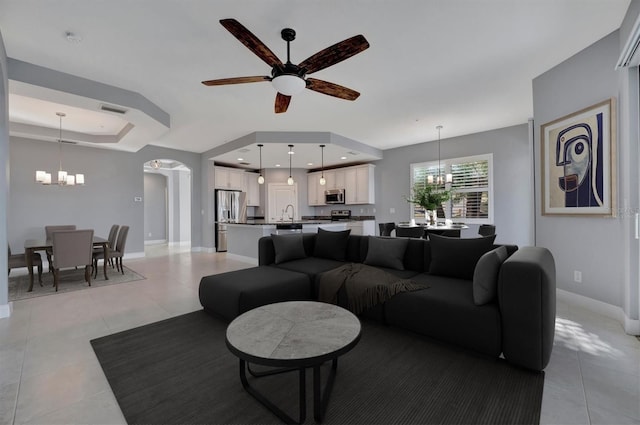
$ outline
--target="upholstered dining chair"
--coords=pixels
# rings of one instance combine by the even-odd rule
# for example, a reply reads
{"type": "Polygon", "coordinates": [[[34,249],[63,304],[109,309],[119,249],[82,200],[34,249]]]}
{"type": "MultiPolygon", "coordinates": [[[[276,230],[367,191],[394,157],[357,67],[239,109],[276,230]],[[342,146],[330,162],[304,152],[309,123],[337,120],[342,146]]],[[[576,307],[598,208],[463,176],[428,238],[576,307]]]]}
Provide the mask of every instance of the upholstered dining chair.
{"type": "MultiPolygon", "coordinates": [[[[49,225],[45,227],[45,235],[47,241],[51,241],[53,232],[57,231],[72,230],[76,230],[76,225],[49,225]]],[[[46,253],[48,264],[48,271],[51,272],[52,270],[52,258],[51,260],[52,253],[52,249],[46,249],[46,253]]]]}
{"type": "Polygon", "coordinates": [[[481,224],[478,230],[478,234],[482,236],[488,236],[493,235],[495,234],[496,226],[494,225],[485,224],[481,224]]]}
{"type": "Polygon", "coordinates": [[[104,259],[104,252],[94,252],[93,257],[93,273],[96,278],[98,275],[98,260],[111,261],[115,260],[117,270],[124,274],[124,270],[122,267],[122,258],[124,255],[124,248],[127,242],[127,236],[129,233],[129,226],[120,226],[120,230],[118,233],[118,237],[114,246],[109,243],[109,258],[104,259]]]}
{"type": "MultiPolygon", "coordinates": [[[[20,254],[12,254],[11,250],[8,244],[8,276],[10,273],[11,269],[27,267],[26,257],[24,253],[20,254]]],[[[32,262],[33,266],[37,267],[38,275],[40,286],[42,286],[42,277],[43,267],[41,255],[38,253],[33,253],[32,262]]]]}
{"type": "Polygon", "coordinates": [[[84,230],[75,230],[55,231],[52,235],[54,284],[56,291],[58,291],[59,275],[61,269],[79,266],[85,266],[85,280],[91,287],[91,273],[93,245],[93,229],[88,229],[84,230]]]}
{"type": "MultiPolygon", "coordinates": [[[[107,240],[109,245],[109,249],[114,250],[116,245],[118,232],[120,227],[118,224],[112,224],[107,240]]],[[[97,262],[96,257],[102,259],[104,258],[103,251],[102,247],[94,247],[93,255],[94,257],[94,264],[97,269],[97,262]]],[[[109,254],[109,258],[107,260],[113,269],[115,267],[113,259],[109,254]]]]}
{"type": "Polygon", "coordinates": [[[379,223],[379,226],[380,236],[391,236],[391,232],[396,228],[395,222],[390,222],[386,223],[379,223]]]}
{"type": "Polygon", "coordinates": [[[399,237],[422,238],[423,238],[425,230],[422,226],[418,226],[408,227],[397,226],[395,230],[396,232],[396,236],[399,237]]]}

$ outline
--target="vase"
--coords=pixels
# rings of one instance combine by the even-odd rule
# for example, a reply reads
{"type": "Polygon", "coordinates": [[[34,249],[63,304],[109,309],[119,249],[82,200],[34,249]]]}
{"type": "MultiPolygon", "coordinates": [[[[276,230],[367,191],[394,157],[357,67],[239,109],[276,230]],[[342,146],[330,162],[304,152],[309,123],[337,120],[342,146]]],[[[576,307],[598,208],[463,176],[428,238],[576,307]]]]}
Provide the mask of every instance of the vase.
{"type": "Polygon", "coordinates": [[[437,210],[433,209],[435,210],[427,210],[428,224],[434,226],[432,225],[436,225],[437,215],[437,210]]]}

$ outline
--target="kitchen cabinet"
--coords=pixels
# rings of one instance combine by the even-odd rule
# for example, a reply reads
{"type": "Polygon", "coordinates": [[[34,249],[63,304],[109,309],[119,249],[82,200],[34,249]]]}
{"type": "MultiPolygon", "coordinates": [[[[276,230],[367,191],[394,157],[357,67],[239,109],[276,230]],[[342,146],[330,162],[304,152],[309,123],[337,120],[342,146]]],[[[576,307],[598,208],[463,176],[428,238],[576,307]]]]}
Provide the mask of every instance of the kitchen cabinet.
{"type": "Polygon", "coordinates": [[[325,205],[324,191],[326,186],[322,186],[319,182],[321,177],[321,172],[315,172],[307,174],[308,192],[308,205],[313,206],[318,206],[325,205]]]}
{"type": "Polygon", "coordinates": [[[236,169],[216,166],[214,171],[215,181],[215,188],[219,189],[238,190],[243,191],[245,190],[244,171],[236,169]]]}
{"type": "Polygon", "coordinates": [[[345,204],[375,204],[374,165],[370,164],[364,164],[366,165],[350,167],[344,169],[345,192],[345,204]]]}
{"type": "Polygon", "coordinates": [[[326,181],[325,190],[334,189],[345,189],[345,173],[344,169],[335,169],[333,170],[325,170],[324,174],[326,181]]]}
{"type": "Polygon", "coordinates": [[[244,172],[244,185],[246,193],[247,206],[260,206],[260,186],[257,180],[258,178],[258,173],[248,172],[244,172]]]}

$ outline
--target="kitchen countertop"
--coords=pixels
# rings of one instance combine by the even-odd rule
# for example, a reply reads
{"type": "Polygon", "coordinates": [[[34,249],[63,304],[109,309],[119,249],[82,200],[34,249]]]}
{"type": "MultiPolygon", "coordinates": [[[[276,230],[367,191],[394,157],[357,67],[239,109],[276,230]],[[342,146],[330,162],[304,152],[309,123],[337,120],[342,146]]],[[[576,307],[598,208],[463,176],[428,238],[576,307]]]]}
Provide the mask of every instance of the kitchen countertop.
{"type": "Polygon", "coordinates": [[[371,216],[353,216],[347,220],[332,221],[329,216],[303,216],[302,220],[296,220],[270,221],[263,219],[249,219],[244,223],[231,223],[225,222],[220,224],[235,225],[247,225],[251,226],[260,225],[271,225],[295,223],[296,224],[300,223],[304,225],[331,224],[335,224],[349,222],[365,221],[370,220],[375,220],[375,217],[371,216]]]}

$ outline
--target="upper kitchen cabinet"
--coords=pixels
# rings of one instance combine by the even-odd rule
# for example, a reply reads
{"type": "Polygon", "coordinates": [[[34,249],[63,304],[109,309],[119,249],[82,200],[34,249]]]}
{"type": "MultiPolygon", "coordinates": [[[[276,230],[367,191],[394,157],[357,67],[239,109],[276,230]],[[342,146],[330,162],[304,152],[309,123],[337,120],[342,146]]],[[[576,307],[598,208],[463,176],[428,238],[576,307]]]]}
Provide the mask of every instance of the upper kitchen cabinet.
{"type": "Polygon", "coordinates": [[[365,165],[350,167],[344,169],[345,195],[345,204],[375,204],[374,170],[375,166],[371,164],[365,164],[365,165]]]}
{"type": "Polygon", "coordinates": [[[260,186],[258,182],[258,174],[251,172],[244,172],[244,185],[247,193],[246,198],[247,202],[247,206],[260,206],[260,186]]]}
{"type": "Polygon", "coordinates": [[[325,170],[324,174],[326,181],[325,190],[336,189],[345,189],[345,169],[335,169],[331,170],[325,170]]]}
{"type": "MultiPolygon", "coordinates": [[[[321,172],[316,172],[314,173],[310,173],[307,175],[308,191],[308,205],[313,206],[318,206],[325,205],[325,201],[324,192],[326,186],[320,185],[321,172]]],[[[325,176],[326,179],[326,173],[325,176]]]]}
{"type": "Polygon", "coordinates": [[[215,166],[215,189],[221,189],[236,190],[245,191],[245,182],[244,178],[245,172],[241,170],[230,168],[215,166]]]}

